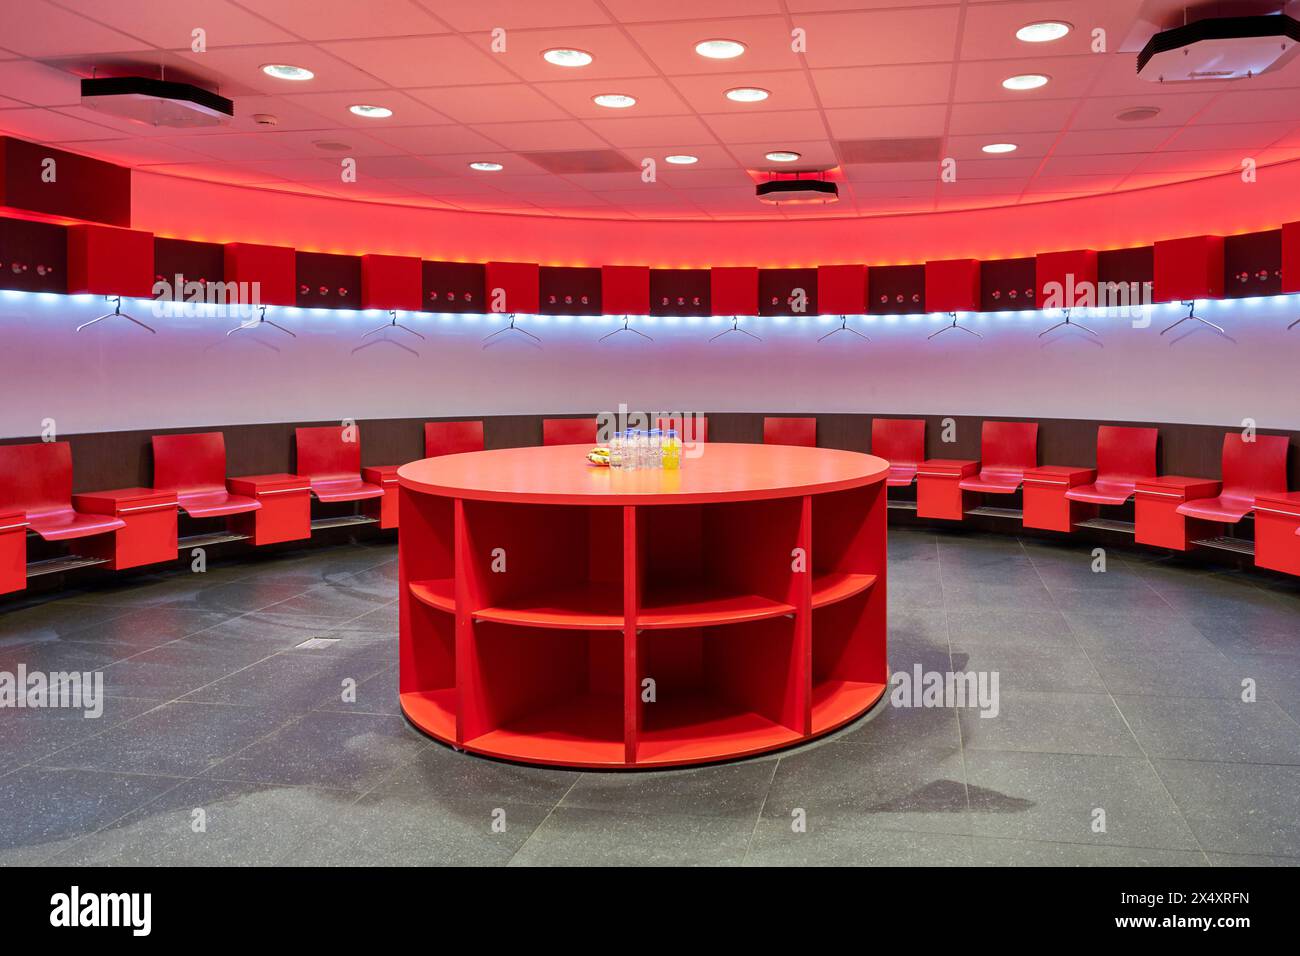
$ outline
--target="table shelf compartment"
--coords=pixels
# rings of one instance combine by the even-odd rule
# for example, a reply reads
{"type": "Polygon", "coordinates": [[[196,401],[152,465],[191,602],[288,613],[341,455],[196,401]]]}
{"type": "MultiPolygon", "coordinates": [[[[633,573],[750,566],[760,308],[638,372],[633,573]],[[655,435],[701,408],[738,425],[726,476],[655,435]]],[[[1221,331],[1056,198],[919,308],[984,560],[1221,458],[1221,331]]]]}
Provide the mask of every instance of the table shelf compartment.
{"type": "Polygon", "coordinates": [[[637,634],[637,725],[635,731],[635,760],[638,765],[678,765],[747,755],[795,743],[801,738],[803,700],[802,673],[797,656],[796,621],[782,617],[717,627],[648,631],[637,634]],[[646,679],[653,679],[654,701],[645,701],[646,679]]]}
{"type": "Polygon", "coordinates": [[[793,550],[799,543],[802,501],[801,497],[750,502],[637,507],[636,573],[639,605],[636,627],[650,629],[688,628],[738,623],[794,615],[799,603],[799,583],[794,567],[793,550]]]}
{"type": "Polygon", "coordinates": [[[621,508],[588,508],[560,505],[527,505],[464,501],[464,560],[457,570],[464,576],[468,604],[466,610],[474,620],[535,627],[584,630],[615,630],[623,627],[623,512],[621,508]]]}
{"type": "Polygon", "coordinates": [[[465,749],[497,757],[562,766],[617,766],[625,763],[625,733],[623,691],[623,641],[620,633],[576,631],[485,622],[474,625],[469,659],[462,664],[462,687],[471,691],[461,696],[461,734],[465,749]]]}
{"type": "Polygon", "coordinates": [[[812,612],[811,717],[810,730],[812,734],[824,733],[857,717],[883,694],[888,681],[888,671],[885,660],[885,594],[872,587],[839,602],[822,606],[812,612]]]}

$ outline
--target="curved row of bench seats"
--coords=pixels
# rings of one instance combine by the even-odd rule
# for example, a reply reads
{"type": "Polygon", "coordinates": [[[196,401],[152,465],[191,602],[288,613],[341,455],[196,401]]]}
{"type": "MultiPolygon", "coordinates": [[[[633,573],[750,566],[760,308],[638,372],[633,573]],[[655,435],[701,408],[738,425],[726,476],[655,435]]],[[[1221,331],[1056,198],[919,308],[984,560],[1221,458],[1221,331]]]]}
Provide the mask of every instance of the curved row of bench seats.
{"type": "MultiPolygon", "coordinates": [[[[1200,544],[1226,541],[1231,550],[1246,551],[1250,542],[1223,536],[1223,530],[1254,514],[1256,565],[1300,575],[1300,492],[1287,492],[1286,437],[1225,434],[1221,480],[1157,474],[1157,428],[1099,426],[1096,468],[1038,464],[1036,422],[983,422],[980,460],[925,458],[925,420],[874,418],[870,451],[889,462],[888,487],[917,486],[915,503],[894,502],[925,518],[961,521],[971,514],[1019,515],[1025,527],[1068,532],[1081,525],[1123,530],[1125,522],[1101,518],[1102,510],[1134,503],[1134,521],[1128,524],[1137,542],[1185,552],[1200,544]],[[1007,496],[1023,492],[1023,510],[987,507],[989,496],[1007,496]]],[[[0,594],[26,587],[28,536],[51,542],[76,542],[77,562],[122,569],[176,559],[179,547],[178,512],[194,519],[224,519],[225,532],[197,538],[249,541],[258,546],[308,538],[312,533],[311,502],[360,504],[361,516],[318,520],[317,528],[348,521],[374,522],[384,529],[398,527],[396,465],[362,467],[358,425],[296,428],[296,472],[228,477],[222,432],[153,436],[153,486],[73,495],[71,448],[65,441],[0,446],[0,594]]],[[[481,450],[485,447],[483,421],[426,422],[424,442],[427,457],[481,450]]],[[[764,443],[816,446],[816,418],[764,418],[764,443]]],[[[543,444],[593,444],[597,438],[597,418],[543,419],[543,444]]],[[[707,442],[708,418],[695,416],[687,440],[707,442]]],[[[682,421],[660,419],[659,427],[682,427],[682,421]]]]}
{"type": "Polygon", "coordinates": [[[1036,422],[983,422],[980,460],[925,458],[925,420],[874,418],[872,425],[872,452],[890,462],[889,487],[917,485],[915,507],[918,517],[960,521],[972,514],[1014,516],[1017,510],[987,507],[987,497],[1023,493],[1023,508],[1018,512],[1025,527],[1069,533],[1080,525],[1133,532],[1136,542],[1185,552],[1201,544],[1254,555],[1258,566],[1300,575],[1300,492],[1287,491],[1287,437],[1228,432],[1223,439],[1221,480],[1157,473],[1158,428],[1099,426],[1095,468],[1038,464],[1036,422]],[[1250,515],[1256,519],[1255,542],[1224,533],[1250,515]],[[1102,508],[1118,508],[1134,501],[1134,522],[1102,518],[1102,508]]]}

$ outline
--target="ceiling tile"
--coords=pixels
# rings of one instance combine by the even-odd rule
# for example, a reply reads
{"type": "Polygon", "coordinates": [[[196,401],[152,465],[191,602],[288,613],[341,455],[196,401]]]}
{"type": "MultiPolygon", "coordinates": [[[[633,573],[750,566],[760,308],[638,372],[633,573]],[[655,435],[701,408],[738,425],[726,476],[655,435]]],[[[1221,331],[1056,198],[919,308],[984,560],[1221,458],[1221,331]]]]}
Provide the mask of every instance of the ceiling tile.
{"type": "Polygon", "coordinates": [[[146,50],[150,45],[136,34],[129,35],[117,31],[43,0],[0,3],[0,35],[6,48],[32,58],[146,50]]]}
{"type": "Polygon", "coordinates": [[[847,67],[865,64],[890,64],[952,61],[955,49],[960,7],[900,9],[885,11],[868,11],[805,15],[795,25],[806,30],[806,59],[813,68],[847,67]]]}
{"type": "Polygon", "coordinates": [[[812,71],[813,82],[824,108],[909,105],[943,103],[948,101],[952,67],[946,64],[925,64],[905,67],[892,66],[839,68],[812,71]]]}
{"type": "MultiPolygon", "coordinates": [[[[481,85],[511,80],[512,76],[491,54],[479,49],[467,39],[457,36],[438,36],[414,38],[386,38],[328,42],[320,44],[322,49],[372,76],[398,88],[429,86],[481,85]]],[[[355,89],[360,87],[354,85],[340,88],[355,89]]]]}
{"type": "Polygon", "coordinates": [[[874,107],[851,109],[826,110],[832,134],[838,139],[881,138],[897,138],[927,136],[939,136],[943,134],[947,117],[947,107],[940,105],[907,107],[874,107]]]}
{"type": "Polygon", "coordinates": [[[606,144],[599,137],[577,121],[559,121],[555,122],[539,122],[477,125],[471,128],[508,150],[557,150],[598,148],[606,144]]]}
{"type": "Polygon", "coordinates": [[[373,131],[370,135],[375,139],[416,155],[431,155],[480,151],[491,152],[499,151],[503,144],[472,129],[453,125],[425,127],[396,127],[373,131]]]}
{"type": "MultiPolygon", "coordinates": [[[[786,69],[802,69],[804,57],[791,49],[791,34],[784,17],[746,16],[735,20],[706,20],[636,24],[625,27],[632,38],[661,71],[669,75],[732,73],[755,65],[763,70],[786,69]],[[748,49],[740,57],[727,60],[716,60],[698,55],[694,48],[699,41],[716,38],[732,39],[744,43],[748,49]]],[[[656,9],[661,5],[657,3],[646,9],[656,9]]]]}
{"type": "MultiPolygon", "coordinates": [[[[82,13],[87,17],[164,49],[190,50],[194,41],[192,31],[201,27],[205,32],[205,41],[208,48],[259,43],[292,42],[294,36],[253,13],[225,0],[204,0],[201,11],[188,8],[183,3],[169,3],[156,0],[58,0],[60,6],[82,13]]],[[[317,16],[329,18],[328,5],[316,4],[317,16]]],[[[275,0],[258,0],[258,10],[275,0]]]]}
{"type": "Polygon", "coordinates": [[[6,95],[32,106],[74,105],[80,103],[80,79],[71,73],[35,62],[26,60],[0,62],[0,87],[6,95]]]}
{"type": "MultiPolygon", "coordinates": [[[[314,41],[342,39],[436,34],[449,31],[445,23],[409,0],[368,0],[364,2],[322,3],[318,0],[245,0],[250,8],[262,17],[290,31],[298,37],[314,41]]],[[[85,3],[100,3],[102,0],[80,0],[85,3]]]]}
{"type": "Polygon", "coordinates": [[[565,118],[567,114],[530,86],[518,83],[471,87],[451,87],[408,90],[409,94],[457,122],[466,123],[490,123],[555,119],[565,118]]]}
{"type": "Polygon", "coordinates": [[[376,86],[376,78],[308,44],[274,44],[262,46],[231,48],[209,48],[207,52],[199,54],[186,51],[177,54],[181,59],[199,69],[214,73],[263,95],[282,95],[306,92],[306,84],[272,78],[263,73],[260,68],[267,63],[291,64],[312,70],[316,75],[309,83],[312,92],[369,89],[376,86]]]}
{"type": "Polygon", "coordinates": [[[529,82],[548,82],[653,76],[657,71],[621,29],[611,26],[534,30],[513,30],[508,33],[505,52],[492,52],[490,35],[474,36],[471,40],[519,77],[529,82]],[[593,55],[593,63],[581,68],[561,67],[543,60],[542,53],[551,48],[577,48],[593,55]]]}
{"type": "Polygon", "coordinates": [[[819,112],[812,110],[773,112],[749,115],[721,114],[704,116],[703,120],[718,138],[729,143],[757,143],[787,140],[804,140],[824,138],[826,134],[826,127],[819,112]]]}
{"type": "Polygon", "coordinates": [[[464,32],[488,32],[498,27],[510,31],[524,28],[596,24],[603,24],[609,21],[597,0],[546,0],[542,2],[521,2],[517,0],[416,0],[419,4],[456,30],[464,32]]]}
{"type": "Polygon", "coordinates": [[[671,116],[667,117],[636,117],[589,120],[584,123],[590,130],[615,147],[677,147],[698,144],[713,144],[716,140],[709,128],[697,118],[692,116],[671,116]]]}
{"type": "Polygon", "coordinates": [[[748,115],[796,109],[816,109],[818,104],[806,72],[799,70],[777,72],[763,72],[682,76],[671,77],[670,81],[692,108],[701,113],[727,113],[737,115],[748,115]],[[754,87],[770,91],[768,99],[755,103],[738,103],[725,98],[727,90],[741,87],[754,87]]]}
{"type": "Polygon", "coordinates": [[[536,90],[576,117],[596,119],[683,115],[691,112],[674,88],[661,78],[638,78],[603,81],[578,80],[566,82],[538,83],[532,84],[536,90]],[[627,109],[612,109],[596,105],[592,99],[595,95],[609,93],[624,94],[636,97],[636,105],[627,109]]]}

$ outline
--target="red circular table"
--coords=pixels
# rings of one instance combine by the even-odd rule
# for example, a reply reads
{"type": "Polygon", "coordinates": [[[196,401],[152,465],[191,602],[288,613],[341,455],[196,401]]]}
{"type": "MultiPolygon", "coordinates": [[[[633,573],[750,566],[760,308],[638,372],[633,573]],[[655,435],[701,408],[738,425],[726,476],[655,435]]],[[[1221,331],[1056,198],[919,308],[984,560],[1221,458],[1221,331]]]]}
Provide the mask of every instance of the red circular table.
{"type": "Polygon", "coordinates": [[[426,733],[460,749],[530,763],[607,768],[683,765],[721,760],[782,748],[829,732],[868,711],[886,690],[886,462],[876,457],[831,449],[762,445],[706,444],[677,471],[620,471],[588,465],[586,444],[506,449],[426,459],[400,467],[400,700],[406,718],[426,733]]]}

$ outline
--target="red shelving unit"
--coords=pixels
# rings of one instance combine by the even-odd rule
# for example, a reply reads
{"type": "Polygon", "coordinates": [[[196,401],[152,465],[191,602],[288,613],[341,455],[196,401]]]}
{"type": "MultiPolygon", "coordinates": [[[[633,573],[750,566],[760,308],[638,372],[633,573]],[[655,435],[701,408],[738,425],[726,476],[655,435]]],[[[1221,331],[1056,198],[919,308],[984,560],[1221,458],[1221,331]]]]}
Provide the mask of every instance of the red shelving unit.
{"type": "Polygon", "coordinates": [[[587,466],[583,447],[560,446],[492,451],[423,460],[401,468],[401,704],[408,719],[430,735],[465,750],[505,759],[562,766],[617,768],[682,765],[734,758],[789,746],[842,725],[867,711],[885,692],[885,461],[856,453],[804,447],[712,444],[679,472],[614,472],[587,466]]]}

